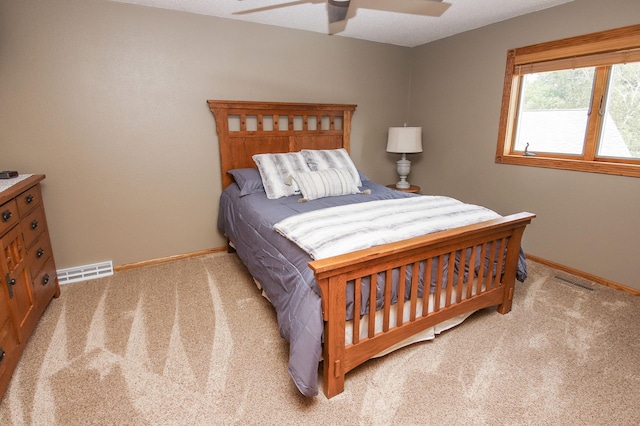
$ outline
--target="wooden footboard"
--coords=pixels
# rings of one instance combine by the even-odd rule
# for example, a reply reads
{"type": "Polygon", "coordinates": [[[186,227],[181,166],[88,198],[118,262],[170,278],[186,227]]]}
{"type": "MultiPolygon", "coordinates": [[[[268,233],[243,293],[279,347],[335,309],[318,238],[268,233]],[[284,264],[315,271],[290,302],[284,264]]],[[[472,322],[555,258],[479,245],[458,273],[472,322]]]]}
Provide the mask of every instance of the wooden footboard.
{"type": "MultiPolygon", "coordinates": [[[[325,327],[323,354],[324,360],[324,392],[329,399],[343,391],[345,374],[382,351],[419,332],[451,318],[486,307],[498,305],[498,312],[504,314],[510,312],[522,236],[525,228],[536,215],[529,213],[520,213],[506,217],[329,258],[309,262],[322,292],[322,304],[325,327]],[[354,312],[359,312],[363,302],[359,290],[364,280],[375,284],[378,273],[385,273],[384,303],[382,309],[382,330],[377,332],[374,326],[375,315],[366,315],[368,324],[361,324],[361,315],[353,314],[353,334],[346,345],[345,338],[347,288],[351,288],[354,308],[354,312]],[[397,305],[392,307],[392,270],[399,269],[399,276],[403,278],[408,267],[415,271],[422,269],[422,274],[411,273],[410,282],[397,286],[397,305]],[[432,294],[427,290],[419,297],[417,283],[421,274],[425,283],[430,283],[433,276],[439,283],[432,294]],[[472,259],[482,259],[482,265],[474,276],[472,259]],[[463,273],[458,274],[454,270],[464,270],[466,266],[471,272],[469,281],[463,273]],[[368,329],[366,338],[360,338],[359,331],[362,325],[368,329]],[[457,267],[444,267],[455,263],[457,267]],[[396,318],[390,318],[395,311],[396,318]]],[[[374,286],[369,294],[376,294],[374,286]]]]}

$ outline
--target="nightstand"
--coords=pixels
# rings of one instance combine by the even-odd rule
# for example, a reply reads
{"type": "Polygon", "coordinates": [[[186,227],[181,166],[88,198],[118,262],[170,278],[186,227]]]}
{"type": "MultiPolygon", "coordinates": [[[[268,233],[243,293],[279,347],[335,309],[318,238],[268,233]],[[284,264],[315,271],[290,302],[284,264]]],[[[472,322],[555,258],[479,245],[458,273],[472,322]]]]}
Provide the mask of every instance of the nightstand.
{"type": "Polygon", "coordinates": [[[396,188],[396,184],[390,184],[386,186],[389,188],[395,189],[399,191],[411,193],[419,193],[420,189],[420,187],[415,185],[410,185],[410,187],[406,189],[404,189],[396,188]]]}

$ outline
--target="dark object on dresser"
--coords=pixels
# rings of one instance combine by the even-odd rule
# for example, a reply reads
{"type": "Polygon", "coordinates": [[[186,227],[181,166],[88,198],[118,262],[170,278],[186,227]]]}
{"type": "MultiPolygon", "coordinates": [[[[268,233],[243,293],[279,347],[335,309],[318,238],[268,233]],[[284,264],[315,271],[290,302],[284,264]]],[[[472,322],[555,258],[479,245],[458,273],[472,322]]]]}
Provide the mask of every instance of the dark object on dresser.
{"type": "Polygon", "coordinates": [[[16,177],[20,174],[16,171],[1,171],[0,174],[0,179],[7,179],[16,177]]]}

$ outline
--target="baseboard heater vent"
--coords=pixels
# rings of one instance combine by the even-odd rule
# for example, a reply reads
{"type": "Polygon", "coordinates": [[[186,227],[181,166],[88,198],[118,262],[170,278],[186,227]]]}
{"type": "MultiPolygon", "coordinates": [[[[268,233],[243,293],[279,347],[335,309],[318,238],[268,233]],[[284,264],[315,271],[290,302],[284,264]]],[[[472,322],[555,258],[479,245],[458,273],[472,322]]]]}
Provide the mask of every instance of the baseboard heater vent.
{"type": "Polygon", "coordinates": [[[594,291],[594,289],[583,284],[581,284],[571,280],[558,275],[555,275],[554,278],[575,286],[578,287],[585,289],[589,291],[594,291]]]}
{"type": "Polygon", "coordinates": [[[66,284],[80,281],[84,281],[104,277],[114,275],[112,260],[103,262],[65,269],[57,270],[59,284],[66,284]]]}

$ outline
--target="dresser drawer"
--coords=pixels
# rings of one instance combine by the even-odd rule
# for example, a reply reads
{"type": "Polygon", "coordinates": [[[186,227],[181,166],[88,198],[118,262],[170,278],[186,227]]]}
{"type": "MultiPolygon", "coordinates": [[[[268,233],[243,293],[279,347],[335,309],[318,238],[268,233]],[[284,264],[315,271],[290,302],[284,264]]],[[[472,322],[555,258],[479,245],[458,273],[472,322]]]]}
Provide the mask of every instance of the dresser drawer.
{"type": "Polygon", "coordinates": [[[41,193],[38,185],[33,187],[17,196],[16,199],[18,210],[21,217],[23,217],[33,209],[37,206],[41,204],[41,193]]]}
{"type": "Polygon", "coordinates": [[[7,321],[5,324],[0,326],[0,400],[10,380],[20,355],[21,350],[12,332],[11,321],[7,321]]]}
{"type": "Polygon", "coordinates": [[[5,203],[0,206],[0,236],[6,232],[9,229],[19,222],[19,214],[15,198],[5,203]]]}
{"type": "Polygon", "coordinates": [[[42,269],[39,272],[36,277],[33,278],[33,288],[37,305],[39,310],[43,310],[55,294],[58,287],[56,283],[57,279],[55,264],[53,258],[49,258],[42,269]]]}
{"type": "Polygon", "coordinates": [[[35,277],[45,263],[51,256],[52,252],[48,232],[44,232],[38,239],[27,251],[27,263],[29,267],[31,277],[35,277]]]}
{"type": "Polygon", "coordinates": [[[18,344],[12,329],[12,325],[10,321],[5,321],[0,324],[0,381],[4,381],[2,379],[9,380],[4,374],[10,375],[12,371],[7,371],[8,364],[14,360],[11,359],[16,357],[15,351],[18,344]]]}
{"type": "MultiPolygon", "coordinates": [[[[0,287],[0,357],[2,358],[0,361],[0,383],[4,381],[8,381],[8,377],[4,377],[5,373],[12,374],[6,370],[17,344],[17,342],[14,336],[11,320],[9,322],[9,314],[7,306],[5,290],[0,287]]],[[[0,279],[1,282],[6,285],[4,279],[0,279]]]]}
{"type": "Polygon", "coordinates": [[[7,365],[9,365],[9,358],[11,354],[15,349],[18,344],[13,336],[11,329],[11,323],[7,320],[0,328],[0,377],[1,379],[6,371],[8,375],[7,369],[7,365]]]}
{"type": "Polygon", "coordinates": [[[44,213],[42,207],[38,207],[37,209],[32,212],[21,221],[22,232],[25,244],[27,248],[31,246],[34,241],[44,232],[46,225],[44,213]]]}

